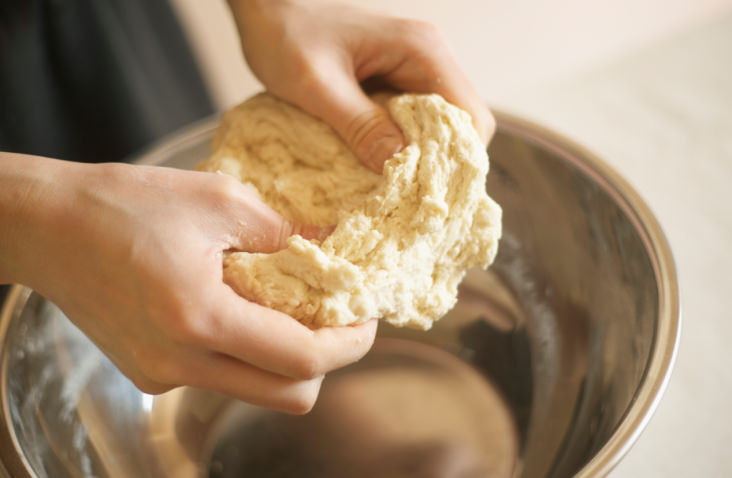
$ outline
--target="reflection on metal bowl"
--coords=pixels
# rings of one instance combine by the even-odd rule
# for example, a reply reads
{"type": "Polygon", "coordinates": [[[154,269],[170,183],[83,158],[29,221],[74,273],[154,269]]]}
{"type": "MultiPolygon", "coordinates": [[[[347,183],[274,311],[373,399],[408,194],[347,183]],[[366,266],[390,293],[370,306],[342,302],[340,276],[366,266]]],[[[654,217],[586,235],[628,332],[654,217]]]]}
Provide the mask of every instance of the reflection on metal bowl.
{"type": "MultiPolygon", "coordinates": [[[[668,380],[678,341],[680,318],[675,270],[668,246],[653,216],[632,189],[603,163],[562,138],[516,118],[498,114],[498,132],[490,148],[491,169],[486,188],[504,208],[504,235],[495,265],[489,271],[471,270],[460,288],[459,304],[428,333],[382,326],[375,347],[363,361],[328,376],[315,409],[307,416],[295,417],[268,411],[201,390],[182,388],[154,397],[140,392],[50,303],[28,289],[15,285],[4,305],[0,319],[1,366],[0,471],[12,477],[346,477],[528,477],[603,476],[621,459],[650,418],[668,380]]],[[[216,118],[184,130],[141,157],[140,162],[187,168],[206,156],[216,118]]]]}

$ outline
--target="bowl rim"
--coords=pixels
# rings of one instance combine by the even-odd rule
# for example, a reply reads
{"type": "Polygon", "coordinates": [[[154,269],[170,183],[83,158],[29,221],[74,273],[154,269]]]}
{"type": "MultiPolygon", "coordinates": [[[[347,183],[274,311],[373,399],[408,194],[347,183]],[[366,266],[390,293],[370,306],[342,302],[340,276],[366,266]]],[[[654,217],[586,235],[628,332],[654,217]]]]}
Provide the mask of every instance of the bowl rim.
{"type": "Polygon", "coordinates": [[[7,352],[4,346],[9,327],[20,314],[24,308],[33,290],[23,285],[14,284],[10,289],[0,310],[0,360],[3,360],[0,364],[0,478],[32,478],[28,470],[32,469],[21,449],[16,434],[8,417],[10,417],[9,404],[7,398],[8,394],[7,383],[8,367],[7,352]]]}
{"type": "MultiPolygon", "coordinates": [[[[579,478],[605,476],[617,465],[639,438],[658,406],[668,385],[679,348],[682,321],[677,271],[668,241],[658,221],[646,203],[628,181],[595,153],[562,135],[529,120],[507,112],[493,109],[498,131],[515,135],[563,158],[587,176],[613,198],[637,230],[649,255],[658,287],[659,309],[647,366],[630,404],[610,438],[575,475],[579,478]]],[[[130,161],[139,164],[158,164],[161,159],[209,137],[222,116],[218,113],[202,119],[163,137],[132,157],[130,161]]],[[[6,397],[7,360],[3,358],[0,373],[0,396],[1,404],[0,423],[0,477],[30,478],[29,466],[8,420],[9,412],[6,397]]],[[[4,343],[9,324],[22,310],[30,294],[30,289],[16,283],[11,288],[0,310],[0,346],[4,343]]]]}
{"type": "Polygon", "coordinates": [[[682,322],[680,298],[677,271],[669,243],[657,219],[645,201],[630,183],[594,152],[556,132],[531,121],[506,112],[494,111],[498,125],[498,130],[519,135],[524,139],[567,160],[584,174],[594,180],[596,184],[614,199],[636,229],[649,255],[658,287],[659,310],[648,361],[639,385],[619,423],[609,439],[585,465],[574,475],[579,478],[607,476],[637,441],[655,412],[669,383],[678,352],[682,322]]]}

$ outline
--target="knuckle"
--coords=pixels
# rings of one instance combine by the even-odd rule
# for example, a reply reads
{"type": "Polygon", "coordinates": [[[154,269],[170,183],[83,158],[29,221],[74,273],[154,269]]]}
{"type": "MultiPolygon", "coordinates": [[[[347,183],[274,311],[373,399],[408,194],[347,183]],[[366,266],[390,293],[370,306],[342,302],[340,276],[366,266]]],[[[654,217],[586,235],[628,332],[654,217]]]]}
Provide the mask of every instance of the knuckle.
{"type": "MultiPolygon", "coordinates": [[[[440,30],[434,23],[416,19],[400,19],[400,29],[402,33],[407,35],[407,37],[420,42],[428,41],[430,44],[441,43],[444,41],[440,30]]],[[[423,44],[420,48],[424,48],[423,44]]]]}
{"type": "Polygon", "coordinates": [[[428,22],[419,22],[418,29],[418,35],[424,39],[430,40],[433,43],[444,43],[444,38],[441,31],[435,24],[428,22]]]}
{"type": "Polygon", "coordinates": [[[487,107],[479,100],[473,103],[477,106],[471,111],[471,117],[473,121],[473,124],[483,143],[487,145],[495,133],[497,127],[495,118],[487,107]]]}
{"type": "Polygon", "coordinates": [[[176,387],[173,386],[153,383],[151,382],[146,382],[143,384],[135,384],[138,389],[142,392],[151,395],[159,395],[167,392],[176,387]]]}
{"type": "Polygon", "coordinates": [[[370,140],[377,138],[384,132],[391,132],[391,126],[385,120],[382,114],[375,110],[369,110],[361,113],[353,117],[347,124],[345,128],[345,136],[348,143],[351,144],[354,151],[358,157],[363,157],[369,153],[370,145],[370,140]]]}
{"type": "Polygon", "coordinates": [[[204,337],[211,318],[203,313],[205,305],[197,304],[193,304],[190,299],[183,296],[183,292],[179,291],[171,291],[166,301],[165,299],[166,306],[161,312],[159,322],[159,326],[163,334],[175,344],[186,346],[191,346],[200,344],[204,337]]]}
{"type": "Polygon", "coordinates": [[[174,359],[169,355],[162,355],[158,353],[150,353],[138,357],[139,362],[138,367],[141,374],[140,380],[143,385],[147,384],[151,384],[162,387],[171,387],[184,382],[184,370],[179,361],[174,359]]]}
{"type": "Polygon", "coordinates": [[[302,380],[312,380],[323,375],[325,372],[321,358],[311,348],[309,350],[303,353],[297,360],[294,372],[296,378],[302,380]]]}
{"type": "Polygon", "coordinates": [[[130,379],[137,389],[144,393],[152,395],[158,395],[169,391],[175,387],[171,385],[167,385],[162,383],[157,382],[148,378],[140,377],[130,377],[130,379]]]}
{"type": "Polygon", "coordinates": [[[320,388],[321,380],[311,380],[304,384],[303,390],[291,399],[286,405],[286,412],[296,415],[303,415],[309,413],[313,408],[317,400],[320,388]]]}
{"type": "Polygon", "coordinates": [[[170,338],[176,343],[182,345],[196,345],[200,342],[200,338],[203,336],[202,327],[199,320],[187,313],[175,314],[175,317],[168,333],[170,338]]]}
{"type": "Polygon", "coordinates": [[[496,120],[493,114],[489,111],[486,117],[486,126],[487,140],[490,141],[495,134],[497,126],[496,120]]]}
{"type": "Polygon", "coordinates": [[[414,64],[422,68],[425,75],[429,75],[440,69],[453,57],[447,42],[438,27],[431,23],[418,20],[406,20],[406,25],[402,27],[404,31],[403,36],[403,46],[410,54],[414,64]]]}
{"type": "Polygon", "coordinates": [[[298,75],[294,78],[302,79],[304,77],[310,77],[314,75],[314,68],[312,67],[312,63],[304,53],[300,52],[300,53],[293,55],[290,67],[295,75],[298,75]]]}
{"type": "Polygon", "coordinates": [[[302,94],[310,95],[318,91],[322,90],[323,84],[323,72],[328,69],[326,65],[323,65],[323,61],[315,57],[310,57],[304,54],[296,56],[291,67],[293,72],[290,76],[292,83],[290,86],[296,91],[302,94]]]}
{"type": "Polygon", "coordinates": [[[239,196],[241,188],[242,187],[239,181],[228,175],[219,174],[214,176],[213,175],[212,191],[215,202],[221,204],[226,204],[231,202],[231,200],[239,196]]]}
{"type": "Polygon", "coordinates": [[[310,412],[314,406],[315,402],[315,399],[301,399],[294,401],[288,409],[289,412],[295,415],[304,415],[310,412]]]}

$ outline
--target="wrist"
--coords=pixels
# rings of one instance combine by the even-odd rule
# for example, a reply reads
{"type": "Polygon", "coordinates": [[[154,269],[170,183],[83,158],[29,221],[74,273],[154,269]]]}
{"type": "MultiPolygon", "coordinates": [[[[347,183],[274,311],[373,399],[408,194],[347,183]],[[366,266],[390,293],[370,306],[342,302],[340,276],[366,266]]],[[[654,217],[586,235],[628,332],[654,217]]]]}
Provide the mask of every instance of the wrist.
{"type": "Polygon", "coordinates": [[[68,170],[76,164],[47,158],[16,154],[0,153],[1,166],[0,171],[0,224],[2,228],[0,234],[0,283],[18,282],[35,287],[34,270],[38,265],[34,259],[40,252],[43,243],[49,243],[48,238],[54,234],[50,227],[51,218],[58,218],[60,209],[65,202],[61,196],[62,186],[67,186],[68,170]]]}

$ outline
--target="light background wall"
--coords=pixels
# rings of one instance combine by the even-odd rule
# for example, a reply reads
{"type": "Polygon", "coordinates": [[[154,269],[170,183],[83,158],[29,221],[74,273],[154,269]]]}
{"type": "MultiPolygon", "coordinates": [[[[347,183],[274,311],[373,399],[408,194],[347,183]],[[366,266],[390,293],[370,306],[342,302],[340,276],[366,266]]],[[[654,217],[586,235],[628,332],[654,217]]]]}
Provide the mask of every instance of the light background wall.
{"type": "MultiPolygon", "coordinates": [[[[437,1],[417,0],[344,0],[343,3],[369,8],[400,16],[427,20],[439,26],[454,50],[459,61],[484,97],[493,104],[510,108],[514,98],[520,98],[523,91],[543,87],[658,41],[668,35],[709,19],[732,7],[731,0],[463,0],[437,1]]],[[[261,88],[243,61],[235,28],[224,0],[172,0],[193,41],[195,51],[214,94],[217,105],[222,109],[233,105],[261,88]]]]}

